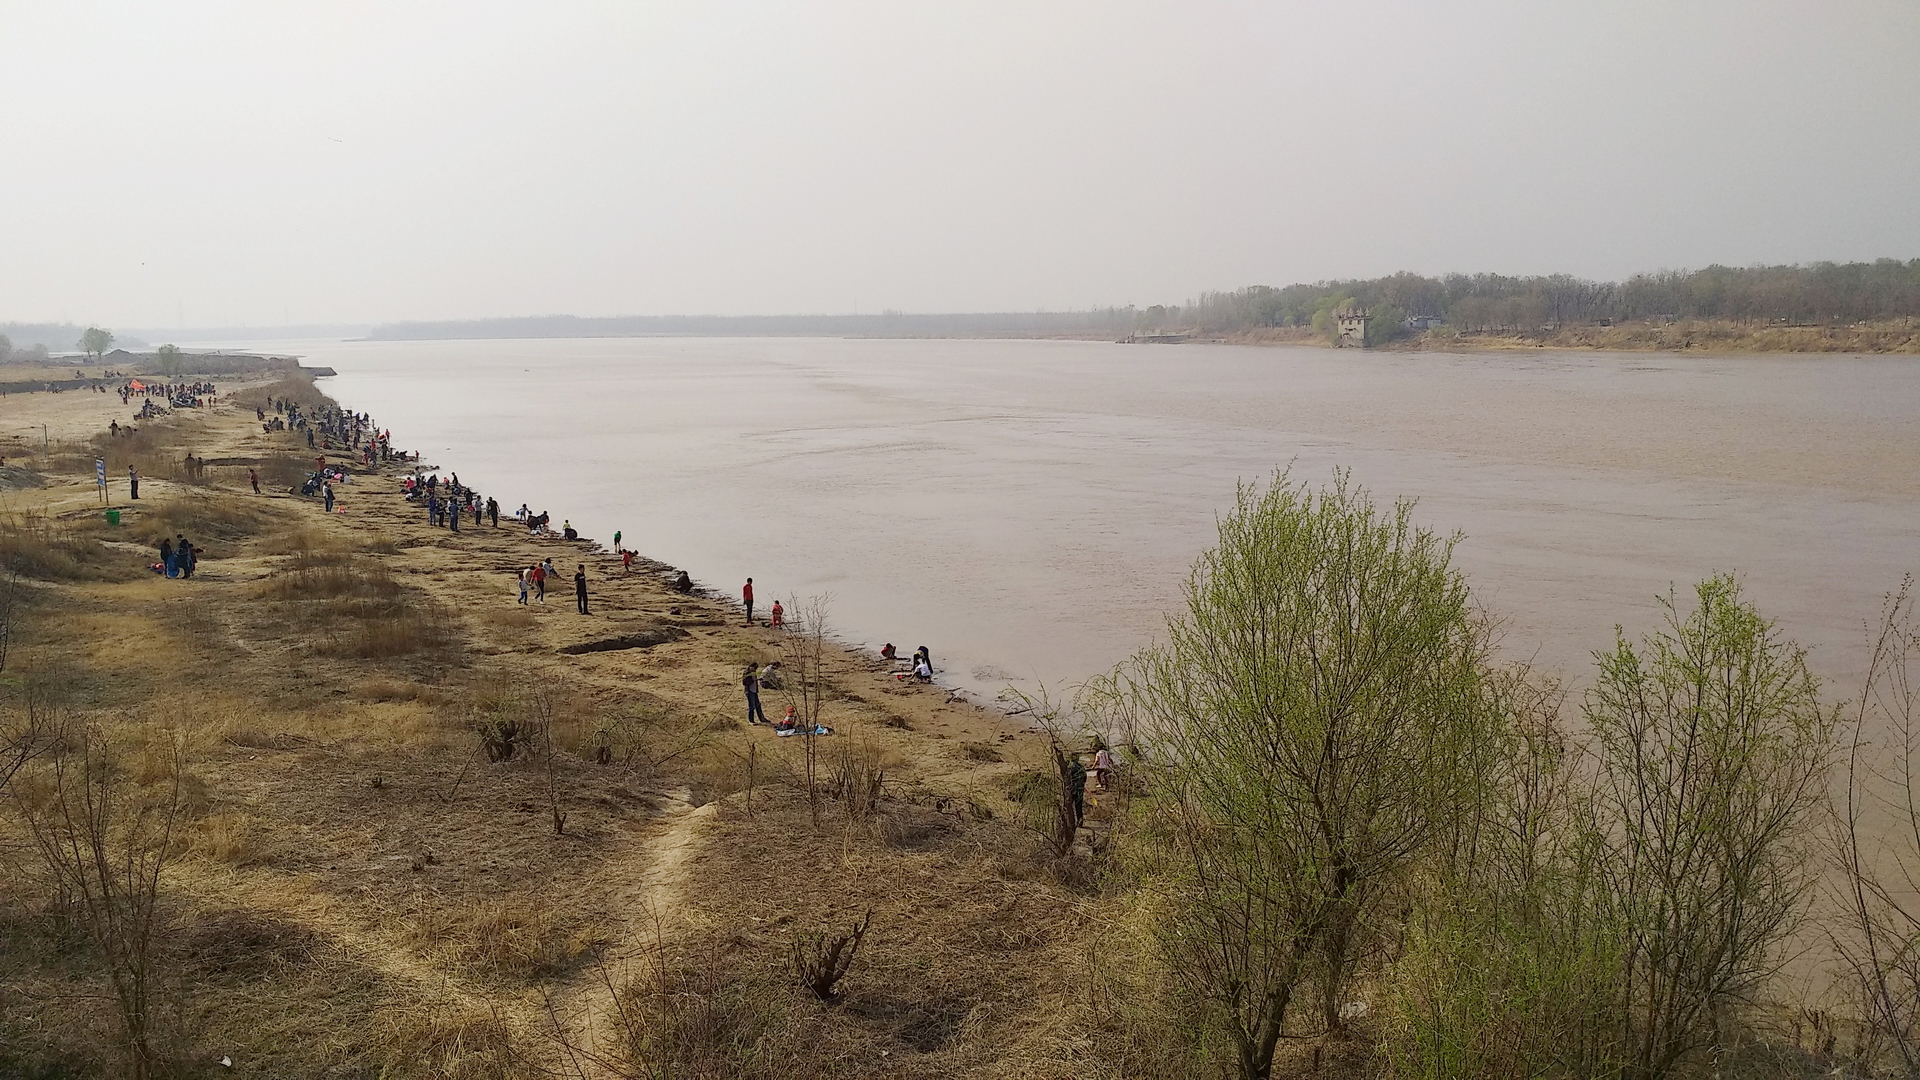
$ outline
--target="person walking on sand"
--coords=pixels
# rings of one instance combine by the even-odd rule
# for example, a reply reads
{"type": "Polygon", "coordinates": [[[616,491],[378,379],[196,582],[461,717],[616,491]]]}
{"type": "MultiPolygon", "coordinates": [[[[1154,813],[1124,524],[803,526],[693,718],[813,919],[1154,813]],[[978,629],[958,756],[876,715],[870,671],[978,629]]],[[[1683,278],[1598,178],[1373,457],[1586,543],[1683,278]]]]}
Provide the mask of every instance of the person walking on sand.
{"type": "Polygon", "coordinates": [[[623,573],[631,574],[631,569],[633,562],[635,553],[630,550],[622,550],[621,555],[623,573]]]}
{"type": "Polygon", "coordinates": [[[545,589],[546,573],[544,567],[537,562],[529,571],[536,593],[536,600],[544,606],[545,600],[545,589]]]}
{"type": "Polygon", "coordinates": [[[324,502],[325,512],[330,514],[333,512],[335,503],[335,494],[330,482],[324,482],[322,487],[324,502]]]}
{"type": "Polygon", "coordinates": [[[746,624],[753,625],[753,608],[754,604],[753,585],[753,579],[748,577],[741,592],[746,613],[746,624]]]}
{"type": "Polygon", "coordinates": [[[522,568],[518,573],[518,604],[527,605],[529,601],[529,584],[530,568],[522,568]]]}
{"type": "Polygon", "coordinates": [[[259,484],[259,480],[256,469],[249,467],[249,480],[254,494],[259,495],[261,492],[259,484]]]}
{"type": "Polygon", "coordinates": [[[130,464],[128,469],[130,488],[130,499],[136,500],[139,499],[139,477],[136,468],[130,464]]]}
{"type": "Polygon", "coordinates": [[[759,697],[760,686],[757,665],[750,661],[746,665],[742,679],[742,683],[747,701],[750,724],[768,724],[759,697]]]}
{"type": "Polygon", "coordinates": [[[583,564],[579,564],[574,577],[574,581],[578,613],[584,615],[590,614],[588,599],[587,580],[583,564]]]}

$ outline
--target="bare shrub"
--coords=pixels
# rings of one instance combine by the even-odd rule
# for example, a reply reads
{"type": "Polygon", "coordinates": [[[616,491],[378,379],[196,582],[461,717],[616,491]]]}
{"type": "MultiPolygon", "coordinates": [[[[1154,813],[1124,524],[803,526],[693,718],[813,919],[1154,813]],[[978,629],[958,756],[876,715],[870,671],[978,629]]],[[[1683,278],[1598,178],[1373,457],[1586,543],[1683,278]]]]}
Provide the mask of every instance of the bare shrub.
{"type": "Polygon", "coordinates": [[[783,640],[785,696],[794,707],[801,730],[804,779],[813,825],[820,825],[820,798],[818,737],[814,736],[822,721],[824,705],[830,691],[826,665],[829,654],[827,613],[831,596],[817,595],[804,600],[790,596],[786,618],[790,631],[783,640]]]}
{"type": "Polygon", "coordinates": [[[611,717],[603,717],[591,736],[589,756],[604,764],[616,762],[636,767],[649,776],[672,763],[688,757],[697,758],[714,744],[715,729],[710,720],[672,707],[658,699],[643,697],[623,712],[611,717]]]}
{"type": "Polygon", "coordinates": [[[0,710],[0,794],[3,794],[15,775],[33,760],[57,747],[61,738],[64,718],[59,712],[49,709],[39,693],[28,686],[16,701],[7,702],[0,710]]]}
{"type": "Polygon", "coordinates": [[[145,1080],[165,1065],[157,1006],[164,969],[157,954],[170,926],[160,890],[163,868],[176,856],[175,833],[182,817],[182,744],[176,739],[170,775],[148,788],[138,785],[119,752],[95,726],[69,730],[67,749],[41,757],[24,774],[15,801],[48,877],[68,899],[73,918],[102,957],[119,1022],[125,1076],[145,1080]]]}
{"type": "Polygon", "coordinates": [[[849,736],[836,744],[828,762],[828,791],[831,797],[842,802],[849,822],[866,821],[872,817],[880,803],[887,770],[886,754],[864,741],[849,736]]]}
{"type": "Polygon", "coordinates": [[[792,946],[794,968],[803,986],[820,1001],[831,1001],[837,998],[836,986],[850,971],[870,925],[873,913],[870,908],[860,921],[850,925],[844,932],[810,931],[797,934],[792,946]]]}
{"type": "Polygon", "coordinates": [[[1920,687],[1914,683],[1914,660],[1920,656],[1920,630],[1913,617],[1913,582],[1910,576],[1886,599],[1871,648],[1866,678],[1853,704],[1844,788],[1832,833],[1842,884],[1838,891],[1843,918],[1831,934],[1853,997],[1859,1003],[1863,1032],[1857,1052],[1858,1065],[1867,1069],[1892,1068],[1907,1076],[1920,1075],[1920,903],[1915,900],[1914,883],[1920,871],[1920,687]],[[1867,732],[1879,732],[1884,740],[1878,746],[1868,741],[1867,732]]]}

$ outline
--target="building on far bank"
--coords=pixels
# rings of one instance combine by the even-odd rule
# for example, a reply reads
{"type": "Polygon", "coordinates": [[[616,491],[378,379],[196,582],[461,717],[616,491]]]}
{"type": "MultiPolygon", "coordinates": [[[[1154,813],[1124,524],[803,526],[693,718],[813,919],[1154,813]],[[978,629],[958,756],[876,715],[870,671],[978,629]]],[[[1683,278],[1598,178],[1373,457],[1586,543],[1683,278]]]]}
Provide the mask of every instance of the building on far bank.
{"type": "Polygon", "coordinates": [[[1405,329],[1411,332],[1422,332],[1442,325],[1444,321],[1440,315],[1411,315],[1404,322],[1405,329]]]}
{"type": "Polygon", "coordinates": [[[1356,307],[1347,307],[1334,312],[1337,325],[1336,347],[1367,347],[1367,328],[1371,318],[1364,308],[1356,307]]]}

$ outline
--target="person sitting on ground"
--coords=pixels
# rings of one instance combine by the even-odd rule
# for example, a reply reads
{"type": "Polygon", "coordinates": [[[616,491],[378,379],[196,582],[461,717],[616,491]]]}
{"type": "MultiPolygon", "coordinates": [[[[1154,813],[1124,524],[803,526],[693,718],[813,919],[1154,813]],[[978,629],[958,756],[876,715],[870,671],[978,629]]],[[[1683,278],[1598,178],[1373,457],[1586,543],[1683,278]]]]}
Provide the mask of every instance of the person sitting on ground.
{"type": "Polygon", "coordinates": [[[916,661],[913,672],[915,680],[922,683],[931,683],[933,675],[929,660],[926,655],[920,654],[916,661]]]}
{"type": "Polygon", "coordinates": [[[879,654],[882,660],[892,662],[898,659],[896,647],[890,642],[883,644],[879,654]]]}
{"type": "Polygon", "coordinates": [[[776,731],[784,734],[792,732],[797,729],[798,723],[795,706],[788,705],[784,716],[773,725],[776,731]]]}
{"type": "Polygon", "coordinates": [[[767,689],[784,690],[784,683],[781,672],[781,663],[777,661],[772,661],[761,670],[758,677],[760,685],[767,689]]]}
{"type": "Polygon", "coordinates": [[[674,591],[684,594],[691,593],[693,586],[689,573],[684,570],[680,570],[672,586],[674,591]]]}
{"type": "Polygon", "coordinates": [[[571,525],[569,520],[563,520],[563,526],[562,535],[564,539],[571,541],[579,539],[577,531],[571,525]]]}

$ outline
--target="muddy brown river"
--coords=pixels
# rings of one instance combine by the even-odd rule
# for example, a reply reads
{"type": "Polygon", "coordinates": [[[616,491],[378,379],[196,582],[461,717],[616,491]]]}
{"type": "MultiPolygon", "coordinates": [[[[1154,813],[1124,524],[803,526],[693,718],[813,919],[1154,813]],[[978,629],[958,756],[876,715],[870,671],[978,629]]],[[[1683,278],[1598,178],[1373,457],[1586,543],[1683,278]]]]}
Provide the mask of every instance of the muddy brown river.
{"type": "Polygon", "coordinates": [[[1380,499],[1416,498],[1421,523],[1465,534],[1456,556],[1482,604],[1506,622],[1502,648],[1582,682],[1618,623],[1637,634],[1657,620],[1656,595],[1717,571],[1739,571],[1753,597],[1843,690],[1861,663],[1863,626],[1904,573],[1920,569],[1920,358],[1562,353],[1395,354],[1320,349],[1067,342],[780,339],[578,339],[493,341],[268,343],[339,371],[322,385],[508,508],[526,502],[606,542],[618,528],[629,544],[731,594],[751,574],[762,599],[830,593],[833,628],[848,642],[930,647],[948,681],[990,697],[1008,684],[1064,686],[1107,667],[1153,637],[1239,480],[1261,481],[1279,467],[1316,482],[1342,467],[1380,499]]]}

